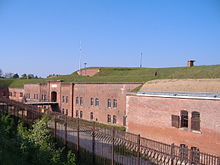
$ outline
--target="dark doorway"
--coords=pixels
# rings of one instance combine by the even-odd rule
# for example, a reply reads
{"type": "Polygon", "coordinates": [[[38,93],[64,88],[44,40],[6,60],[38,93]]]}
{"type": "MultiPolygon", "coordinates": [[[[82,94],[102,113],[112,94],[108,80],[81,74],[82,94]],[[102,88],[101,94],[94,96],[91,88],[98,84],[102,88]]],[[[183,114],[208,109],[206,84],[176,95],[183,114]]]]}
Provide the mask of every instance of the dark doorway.
{"type": "Polygon", "coordinates": [[[52,93],[51,91],[51,102],[56,102],[57,100],[57,92],[53,91],[52,93]]]}

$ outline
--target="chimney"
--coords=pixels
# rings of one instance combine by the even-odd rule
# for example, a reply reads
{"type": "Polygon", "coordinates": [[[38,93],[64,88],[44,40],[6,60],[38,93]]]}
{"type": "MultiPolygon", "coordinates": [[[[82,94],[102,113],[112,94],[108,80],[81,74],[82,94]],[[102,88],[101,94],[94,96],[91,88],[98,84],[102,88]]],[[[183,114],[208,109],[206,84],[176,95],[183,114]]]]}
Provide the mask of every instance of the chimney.
{"type": "Polygon", "coordinates": [[[190,67],[194,66],[194,64],[195,60],[190,60],[188,61],[187,62],[187,66],[190,67]]]}

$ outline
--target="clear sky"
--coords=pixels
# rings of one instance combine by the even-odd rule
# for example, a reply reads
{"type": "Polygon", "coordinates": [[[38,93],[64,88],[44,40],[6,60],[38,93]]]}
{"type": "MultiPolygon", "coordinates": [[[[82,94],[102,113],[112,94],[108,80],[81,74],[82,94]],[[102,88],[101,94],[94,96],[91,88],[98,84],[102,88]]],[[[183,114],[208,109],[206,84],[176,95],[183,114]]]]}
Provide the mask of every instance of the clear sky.
{"type": "Polygon", "coordinates": [[[220,64],[220,0],[0,0],[0,67],[4,72],[23,73],[33,73],[43,77],[53,73],[60,74],[68,74],[78,69],[79,64],[80,46],[80,40],[82,44],[82,64],[87,61],[87,66],[110,66],[133,67],[139,66],[140,57],[140,53],[143,52],[143,67],[166,67],[185,66],[188,59],[195,59],[197,65],[203,65],[220,64]]]}

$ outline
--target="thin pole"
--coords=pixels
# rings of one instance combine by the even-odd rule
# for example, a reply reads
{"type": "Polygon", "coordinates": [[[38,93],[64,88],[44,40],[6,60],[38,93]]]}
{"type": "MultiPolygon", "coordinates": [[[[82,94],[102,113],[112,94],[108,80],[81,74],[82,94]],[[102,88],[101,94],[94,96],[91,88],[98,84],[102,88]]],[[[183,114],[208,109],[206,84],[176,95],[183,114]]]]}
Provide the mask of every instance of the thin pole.
{"type": "Polygon", "coordinates": [[[140,68],[142,68],[142,53],[141,51],[140,62],[140,68]]]}

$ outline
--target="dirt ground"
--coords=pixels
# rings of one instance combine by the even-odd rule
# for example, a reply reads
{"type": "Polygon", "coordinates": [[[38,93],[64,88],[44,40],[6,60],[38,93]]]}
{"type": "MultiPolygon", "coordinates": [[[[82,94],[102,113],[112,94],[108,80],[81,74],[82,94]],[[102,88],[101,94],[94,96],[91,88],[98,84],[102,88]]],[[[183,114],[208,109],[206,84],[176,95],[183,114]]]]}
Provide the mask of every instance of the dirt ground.
{"type": "Polygon", "coordinates": [[[150,81],[144,84],[140,91],[151,91],[170,92],[184,92],[203,93],[220,93],[220,79],[165,79],[163,80],[156,80],[150,81]]]}

